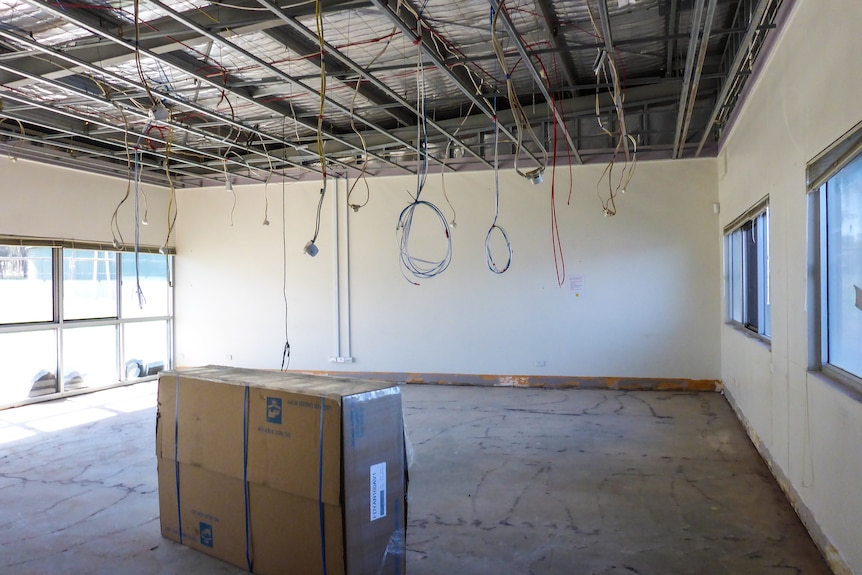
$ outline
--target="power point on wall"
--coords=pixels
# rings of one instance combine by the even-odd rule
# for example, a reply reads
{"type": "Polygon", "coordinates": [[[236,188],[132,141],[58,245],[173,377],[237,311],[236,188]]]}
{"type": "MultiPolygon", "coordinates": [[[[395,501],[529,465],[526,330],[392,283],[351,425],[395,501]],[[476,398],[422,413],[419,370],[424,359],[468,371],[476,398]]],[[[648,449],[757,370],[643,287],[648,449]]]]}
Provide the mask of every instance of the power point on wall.
{"type": "Polygon", "coordinates": [[[546,365],[546,361],[544,360],[539,360],[535,361],[535,366],[538,367],[545,367],[546,365]]]}
{"type": "Polygon", "coordinates": [[[720,212],[720,204],[716,203],[714,203],[713,206],[713,213],[715,214],[719,214],[720,212]]]}

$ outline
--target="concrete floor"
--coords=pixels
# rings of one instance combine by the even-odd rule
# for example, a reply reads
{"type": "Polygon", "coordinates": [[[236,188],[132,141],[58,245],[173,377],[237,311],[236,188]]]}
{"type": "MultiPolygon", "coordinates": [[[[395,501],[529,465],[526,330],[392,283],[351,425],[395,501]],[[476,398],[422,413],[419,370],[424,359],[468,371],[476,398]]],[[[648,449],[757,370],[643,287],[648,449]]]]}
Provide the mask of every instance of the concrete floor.
{"type": "MultiPolygon", "coordinates": [[[[572,391],[405,386],[405,415],[415,454],[411,475],[407,554],[409,575],[638,574],[826,574],[831,573],[719,393],[572,391]]],[[[78,574],[237,574],[243,571],[160,538],[154,448],[155,383],[143,384],[0,412],[0,573],[13,575],[78,574]]]]}

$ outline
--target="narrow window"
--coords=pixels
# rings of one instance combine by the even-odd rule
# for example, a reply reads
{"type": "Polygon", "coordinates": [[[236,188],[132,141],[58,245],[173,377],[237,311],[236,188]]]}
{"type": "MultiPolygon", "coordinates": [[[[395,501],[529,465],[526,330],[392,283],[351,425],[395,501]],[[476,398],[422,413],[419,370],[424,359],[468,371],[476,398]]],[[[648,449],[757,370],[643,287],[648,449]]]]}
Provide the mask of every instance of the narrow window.
{"type": "Polygon", "coordinates": [[[724,241],[726,270],[726,306],[728,322],[748,330],[767,340],[771,334],[768,270],[769,266],[769,216],[768,199],[764,199],[725,228],[725,237],[724,241]]]}

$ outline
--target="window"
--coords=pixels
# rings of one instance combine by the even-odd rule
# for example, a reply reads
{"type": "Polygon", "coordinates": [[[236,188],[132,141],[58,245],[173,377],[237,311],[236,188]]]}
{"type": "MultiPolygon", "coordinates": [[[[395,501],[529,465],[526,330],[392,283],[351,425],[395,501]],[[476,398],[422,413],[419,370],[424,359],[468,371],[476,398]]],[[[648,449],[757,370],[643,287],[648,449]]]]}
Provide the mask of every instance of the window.
{"type": "Polygon", "coordinates": [[[858,129],[856,134],[838,144],[809,166],[809,220],[815,245],[809,253],[814,274],[812,301],[814,314],[812,339],[814,343],[812,367],[820,368],[862,390],[862,155],[859,144],[848,147],[847,142],[862,141],[858,129]]]}
{"type": "Polygon", "coordinates": [[[725,286],[727,318],[729,323],[740,326],[764,338],[769,338],[771,334],[769,287],[769,216],[768,199],[764,199],[725,228],[724,246],[725,254],[726,286],[725,286]]]}
{"type": "Polygon", "coordinates": [[[172,331],[172,287],[170,281],[173,257],[154,253],[125,253],[95,245],[64,245],[63,241],[32,240],[43,245],[16,245],[16,238],[0,238],[0,318],[0,407],[18,404],[40,396],[51,397],[61,393],[87,388],[99,388],[154,375],[170,366],[172,331]]]}

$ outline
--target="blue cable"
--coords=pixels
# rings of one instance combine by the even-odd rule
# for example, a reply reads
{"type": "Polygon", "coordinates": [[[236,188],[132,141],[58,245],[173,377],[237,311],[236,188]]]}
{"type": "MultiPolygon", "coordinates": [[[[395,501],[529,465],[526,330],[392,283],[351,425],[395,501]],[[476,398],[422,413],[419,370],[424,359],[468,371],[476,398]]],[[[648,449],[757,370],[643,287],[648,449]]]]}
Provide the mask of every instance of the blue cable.
{"type": "Polygon", "coordinates": [[[322,395],[321,399],[320,422],[319,449],[319,484],[318,488],[319,520],[321,545],[322,567],[323,575],[327,575],[326,551],[325,538],[324,510],[323,495],[323,467],[324,445],[324,402],[325,398],[322,395]]]}
{"type": "Polygon", "coordinates": [[[248,476],[248,411],[249,387],[245,386],[244,392],[243,415],[243,473],[244,489],[245,511],[245,552],[248,572],[253,572],[253,567],[250,550],[250,510],[249,499],[248,476]]]}
{"type": "Polygon", "coordinates": [[[177,372],[175,390],[175,427],[174,431],[175,451],[174,455],[175,467],[175,475],[177,502],[177,509],[179,536],[179,543],[183,544],[182,517],[181,510],[180,487],[179,458],[178,460],[178,433],[179,411],[179,390],[180,376],[177,372]]]}

